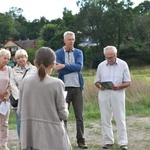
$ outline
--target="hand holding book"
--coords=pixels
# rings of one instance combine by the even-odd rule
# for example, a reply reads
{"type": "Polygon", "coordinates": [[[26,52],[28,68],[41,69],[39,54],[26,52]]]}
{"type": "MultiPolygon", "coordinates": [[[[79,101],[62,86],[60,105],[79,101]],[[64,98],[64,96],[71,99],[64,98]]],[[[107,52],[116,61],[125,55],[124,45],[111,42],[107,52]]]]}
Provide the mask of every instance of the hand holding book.
{"type": "Polygon", "coordinates": [[[106,81],[104,82],[100,82],[100,85],[105,88],[107,89],[111,89],[115,86],[114,85],[112,81],[106,81]]]}

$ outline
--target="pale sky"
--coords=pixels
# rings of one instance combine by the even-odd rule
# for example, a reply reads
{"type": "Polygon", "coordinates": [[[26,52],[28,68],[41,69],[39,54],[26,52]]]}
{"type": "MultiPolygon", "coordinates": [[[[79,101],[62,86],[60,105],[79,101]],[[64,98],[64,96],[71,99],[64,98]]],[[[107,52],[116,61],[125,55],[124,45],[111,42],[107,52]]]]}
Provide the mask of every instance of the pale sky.
{"type": "MultiPolygon", "coordinates": [[[[76,2],[78,0],[0,0],[0,13],[3,13],[8,12],[11,7],[15,7],[24,9],[22,14],[28,21],[32,21],[35,19],[40,19],[40,17],[44,16],[45,18],[49,20],[49,21],[53,19],[62,18],[63,14],[62,13],[65,7],[69,10],[71,10],[73,15],[79,12],[79,8],[77,7],[76,2]]],[[[131,0],[134,4],[134,6],[136,6],[140,3],[145,1],[143,0],[131,0]]]]}

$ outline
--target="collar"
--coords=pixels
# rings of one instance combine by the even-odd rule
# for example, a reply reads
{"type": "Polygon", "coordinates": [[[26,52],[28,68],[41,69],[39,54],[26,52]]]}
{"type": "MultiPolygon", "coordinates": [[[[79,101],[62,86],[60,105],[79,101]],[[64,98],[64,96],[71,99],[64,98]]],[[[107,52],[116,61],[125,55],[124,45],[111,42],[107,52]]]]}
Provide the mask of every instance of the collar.
{"type": "Polygon", "coordinates": [[[19,65],[19,69],[24,70],[24,69],[27,70],[28,69],[28,65],[27,63],[24,67],[20,67],[19,65]]]}
{"type": "Polygon", "coordinates": [[[74,51],[74,47],[73,46],[72,50],[68,51],[64,48],[66,47],[64,45],[63,48],[64,52],[73,52],[74,51]]]}
{"type": "MultiPolygon", "coordinates": [[[[118,63],[118,58],[116,58],[116,62],[113,64],[112,65],[117,65],[118,63]]],[[[111,64],[108,64],[107,59],[106,61],[106,65],[109,65],[111,64]]]]}

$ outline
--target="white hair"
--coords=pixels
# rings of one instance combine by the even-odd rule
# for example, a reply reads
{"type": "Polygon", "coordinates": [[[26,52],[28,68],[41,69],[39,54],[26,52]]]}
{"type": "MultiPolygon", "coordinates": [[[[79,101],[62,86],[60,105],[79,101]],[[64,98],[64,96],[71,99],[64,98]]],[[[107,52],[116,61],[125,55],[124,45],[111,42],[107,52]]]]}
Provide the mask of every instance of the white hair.
{"type": "Polygon", "coordinates": [[[112,49],[115,54],[117,54],[117,48],[114,46],[107,46],[107,48],[106,46],[103,50],[104,55],[107,50],[112,49]]]}
{"type": "Polygon", "coordinates": [[[9,50],[3,48],[1,49],[0,50],[0,57],[6,55],[8,55],[10,59],[11,55],[11,54],[9,50]]]}
{"type": "Polygon", "coordinates": [[[66,39],[66,36],[69,35],[73,35],[75,38],[75,33],[71,31],[66,31],[63,35],[64,39],[66,39]]]}
{"type": "Polygon", "coordinates": [[[28,58],[28,54],[27,54],[26,50],[22,49],[20,49],[16,51],[15,55],[15,59],[16,59],[20,56],[26,56],[26,58],[28,58]]]}

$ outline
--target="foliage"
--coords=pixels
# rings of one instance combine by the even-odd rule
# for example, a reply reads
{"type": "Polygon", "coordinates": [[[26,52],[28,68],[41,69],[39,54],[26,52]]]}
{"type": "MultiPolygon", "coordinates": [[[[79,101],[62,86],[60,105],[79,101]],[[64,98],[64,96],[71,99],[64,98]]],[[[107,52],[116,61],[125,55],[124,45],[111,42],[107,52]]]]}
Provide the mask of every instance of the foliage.
{"type": "Polygon", "coordinates": [[[63,15],[62,19],[60,18],[53,20],[47,20],[44,16],[39,19],[36,19],[31,22],[26,19],[22,14],[23,10],[20,8],[14,7],[10,8],[9,12],[0,15],[0,44],[4,43],[10,37],[14,38],[14,40],[39,39],[39,43],[36,48],[36,49],[42,46],[48,46],[55,50],[56,50],[63,46],[63,33],[68,30],[75,32],[76,38],[75,47],[78,47],[80,43],[84,42],[83,39],[89,38],[97,46],[79,47],[82,51],[83,48],[84,58],[85,62],[84,63],[86,68],[96,68],[99,63],[104,60],[102,51],[105,46],[109,45],[113,45],[117,47],[118,51],[118,56],[122,58],[128,62],[131,66],[140,65],[146,65],[150,63],[150,30],[149,26],[150,22],[150,2],[146,0],[134,8],[131,0],[124,1],[114,0],[78,0],[77,4],[80,9],[80,13],[73,15],[71,10],[67,10],[67,8],[64,8],[63,15]],[[144,57],[140,57],[141,54],[144,57]],[[138,60],[140,60],[141,64],[138,60]]]}
{"type": "Polygon", "coordinates": [[[43,41],[40,37],[38,40],[37,46],[36,44],[34,51],[35,50],[36,51],[37,50],[43,46],[44,46],[44,39],[43,41]]]}
{"type": "Polygon", "coordinates": [[[11,7],[9,11],[9,15],[10,13],[11,15],[14,19],[18,19],[21,14],[22,14],[23,10],[22,8],[12,7],[11,7]]]}
{"type": "Polygon", "coordinates": [[[36,51],[31,50],[27,50],[28,55],[29,57],[28,56],[28,61],[33,64],[34,64],[35,55],[36,51]]]}
{"type": "Polygon", "coordinates": [[[85,34],[83,36],[87,35],[86,36],[90,35],[95,42],[100,42],[100,46],[103,47],[107,45],[115,45],[119,48],[120,45],[126,35],[130,34],[130,23],[132,23],[132,11],[130,2],[129,0],[128,5],[122,2],[117,2],[117,0],[111,1],[113,0],[103,1],[99,0],[95,1],[81,0],[82,1],[78,1],[83,4],[82,5],[80,12],[78,16],[78,27],[80,31],[85,34]]]}
{"type": "Polygon", "coordinates": [[[27,22],[27,25],[26,25],[28,29],[28,32],[27,32],[29,40],[30,39],[36,39],[40,37],[40,31],[43,26],[49,23],[49,22],[44,16],[39,19],[35,19],[31,22],[27,22]]]}
{"type": "Polygon", "coordinates": [[[71,13],[73,12],[66,9],[68,8],[64,8],[63,15],[63,20],[64,24],[67,29],[67,30],[71,30],[74,31],[74,30],[75,25],[74,27],[76,19],[76,14],[75,16],[71,13]]]}
{"type": "Polygon", "coordinates": [[[121,59],[125,60],[129,65],[130,66],[144,66],[148,64],[150,64],[150,53],[149,48],[147,44],[148,43],[133,42],[129,43],[131,42],[127,43],[126,42],[126,46],[122,45],[124,46],[121,46],[121,49],[118,55],[121,59]]]}
{"type": "Polygon", "coordinates": [[[150,22],[150,13],[146,13],[141,15],[137,17],[136,16],[134,29],[133,32],[133,36],[134,36],[136,41],[140,41],[144,43],[148,43],[150,47],[150,30],[149,26],[150,22]]]}
{"type": "Polygon", "coordinates": [[[16,32],[16,30],[14,26],[14,21],[11,16],[11,15],[7,13],[5,14],[0,13],[0,43],[4,42],[4,41],[9,39],[10,37],[14,37],[13,36],[16,32]]]}
{"type": "Polygon", "coordinates": [[[84,53],[85,61],[84,62],[85,66],[89,69],[92,69],[93,63],[93,54],[91,49],[89,48],[87,48],[84,53]]]}
{"type": "Polygon", "coordinates": [[[56,25],[52,24],[47,24],[43,26],[40,32],[40,35],[43,40],[46,41],[47,45],[48,44],[50,40],[54,37],[56,30],[56,25]]]}
{"type": "Polygon", "coordinates": [[[60,48],[64,45],[63,38],[63,36],[62,36],[64,32],[60,31],[61,32],[57,32],[57,33],[50,41],[50,46],[54,51],[60,48]]]}
{"type": "Polygon", "coordinates": [[[150,115],[149,106],[150,108],[150,103],[149,99],[150,93],[148,91],[150,83],[149,76],[148,79],[146,73],[145,75],[141,77],[137,76],[136,78],[136,75],[132,76],[132,86],[128,88],[126,92],[127,92],[127,114],[130,115],[148,116],[150,115]]]}
{"type": "Polygon", "coordinates": [[[64,31],[59,29],[64,27],[62,26],[64,25],[60,25],[56,23],[54,24],[48,24],[43,26],[40,32],[40,36],[42,40],[43,38],[44,46],[52,47],[51,48],[55,50],[61,47],[62,47],[63,43],[63,39],[62,41],[63,37],[62,36],[64,31]]]}

